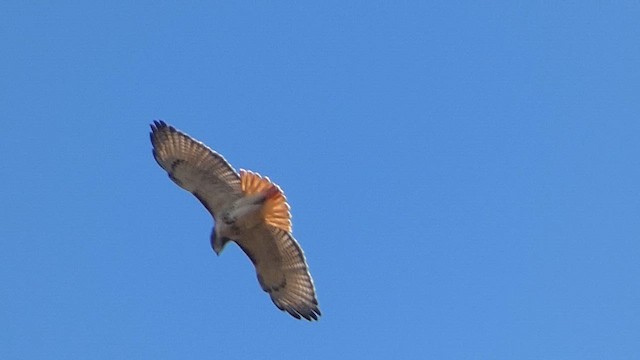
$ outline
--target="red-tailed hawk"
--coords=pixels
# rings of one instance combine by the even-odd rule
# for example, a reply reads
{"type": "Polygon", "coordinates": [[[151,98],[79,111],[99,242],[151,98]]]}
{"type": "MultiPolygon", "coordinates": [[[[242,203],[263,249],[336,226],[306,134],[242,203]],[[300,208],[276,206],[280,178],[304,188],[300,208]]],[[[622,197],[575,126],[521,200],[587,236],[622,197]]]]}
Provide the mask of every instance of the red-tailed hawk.
{"type": "Polygon", "coordinates": [[[214,226],[211,235],[211,246],[218,256],[229,241],[236,242],[254,264],[260,285],[270,296],[275,306],[299,319],[317,320],[321,313],[319,309],[313,282],[302,250],[291,234],[291,217],[286,199],[281,189],[267,178],[253,172],[241,170],[239,174],[222,156],[198,141],[162,121],[153,121],[150,134],[154,158],[176,184],[193,194],[213,216],[214,226]]]}

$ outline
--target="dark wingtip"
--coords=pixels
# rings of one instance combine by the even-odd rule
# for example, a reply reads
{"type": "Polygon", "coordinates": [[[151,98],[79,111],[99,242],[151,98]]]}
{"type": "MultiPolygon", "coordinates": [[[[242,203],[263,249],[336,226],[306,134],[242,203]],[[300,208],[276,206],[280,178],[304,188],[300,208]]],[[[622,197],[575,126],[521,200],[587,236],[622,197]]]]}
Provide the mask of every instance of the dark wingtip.
{"type": "Polygon", "coordinates": [[[160,120],[154,120],[152,124],[150,124],[151,131],[150,136],[151,143],[155,145],[156,137],[159,132],[165,130],[163,129],[167,129],[172,132],[173,132],[177,131],[171,126],[166,124],[164,121],[160,120]]]}
{"type": "MultiPolygon", "coordinates": [[[[322,315],[318,307],[314,307],[310,312],[309,315],[312,319],[317,321],[320,316],[322,315]]],[[[310,320],[309,318],[308,320],[310,320]]]]}
{"type": "Polygon", "coordinates": [[[154,120],[153,122],[156,127],[159,128],[167,127],[167,124],[162,120],[154,120]]]}
{"type": "Polygon", "coordinates": [[[288,310],[287,312],[292,316],[297,319],[301,319],[301,315],[296,312],[292,310],[288,310]]]}
{"type": "Polygon", "coordinates": [[[164,121],[160,120],[154,120],[152,124],[150,124],[150,125],[152,132],[155,132],[164,128],[168,128],[167,127],[171,128],[171,126],[168,126],[164,121]]]}
{"type": "Polygon", "coordinates": [[[305,319],[309,321],[316,320],[318,319],[317,315],[313,312],[311,312],[307,314],[302,315],[306,318],[305,319]]]}
{"type": "Polygon", "coordinates": [[[316,307],[312,308],[306,309],[305,310],[295,309],[286,309],[287,312],[292,316],[297,319],[299,319],[303,318],[309,321],[317,321],[321,315],[321,314],[320,310],[316,307]]]}

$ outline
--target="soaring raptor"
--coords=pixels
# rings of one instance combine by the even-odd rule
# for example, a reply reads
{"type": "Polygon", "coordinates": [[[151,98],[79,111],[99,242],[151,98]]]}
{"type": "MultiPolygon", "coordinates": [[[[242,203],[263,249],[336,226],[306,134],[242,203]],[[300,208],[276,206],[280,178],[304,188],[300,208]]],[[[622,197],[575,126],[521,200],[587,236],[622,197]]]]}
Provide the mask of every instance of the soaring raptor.
{"type": "Polygon", "coordinates": [[[154,158],[176,184],[194,195],[212,215],[214,224],[210,239],[213,250],[219,255],[227,243],[236,242],[254,264],[260,285],[279,309],[287,312],[297,319],[317,320],[321,313],[319,309],[313,282],[302,250],[292,234],[289,206],[281,189],[267,178],[253,172],[242,170],[238,173],[223,157],[205,145],[162,121],[153,121],[150,134],[154,158]]]}

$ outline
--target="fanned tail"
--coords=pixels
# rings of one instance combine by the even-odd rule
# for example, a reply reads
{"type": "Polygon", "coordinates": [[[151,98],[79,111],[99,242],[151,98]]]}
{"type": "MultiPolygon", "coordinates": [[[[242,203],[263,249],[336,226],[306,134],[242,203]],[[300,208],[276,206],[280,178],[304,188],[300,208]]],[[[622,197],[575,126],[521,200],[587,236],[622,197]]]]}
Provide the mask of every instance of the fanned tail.
{"type": "Polygon", "coordinates": [[[246,170],[240,170],[241,184],[242,191],[245,195],[249,195],[264,192],[267,199],[263,207],[263,216],[266,223],[291,233],[292,229],[290,209],[285,196],[281,189],[275,184],[270,181],[268,177],[263,177],[256,173],[246,170]]]}

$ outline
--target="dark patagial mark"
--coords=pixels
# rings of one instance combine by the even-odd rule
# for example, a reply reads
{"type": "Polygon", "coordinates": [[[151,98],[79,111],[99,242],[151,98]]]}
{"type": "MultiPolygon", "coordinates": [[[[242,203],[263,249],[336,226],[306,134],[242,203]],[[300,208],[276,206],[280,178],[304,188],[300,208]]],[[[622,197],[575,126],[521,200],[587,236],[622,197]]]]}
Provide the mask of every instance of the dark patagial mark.
{"type": "Polygon", "coordinates": [[[178,185],[182,187],[182,182],[176,178],[174,177],[172,173],[168,173],[168,177],[178,185]]]}
{"type": "Polygon", "coordinates": [[[184,161],[186,160],[179,159],[175,159],[170,165],[171,171],[175,171],[176,167],[181,164],[186,162],[184,161]]]}
{"type": "Polygon", "coordinates": [[[278,292],[286,287],[287,283],[286,277],[283,277],[283,281],[276,285],[271,287],[270,289],[264,291],[270,292],[268,293],[274,292],[278,292]]]}

